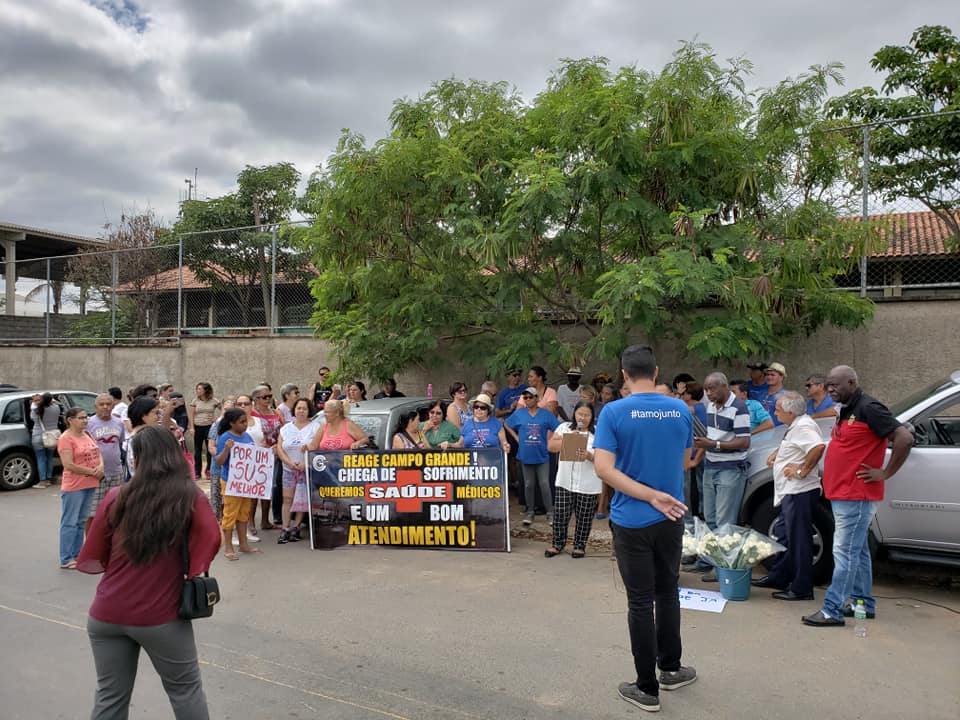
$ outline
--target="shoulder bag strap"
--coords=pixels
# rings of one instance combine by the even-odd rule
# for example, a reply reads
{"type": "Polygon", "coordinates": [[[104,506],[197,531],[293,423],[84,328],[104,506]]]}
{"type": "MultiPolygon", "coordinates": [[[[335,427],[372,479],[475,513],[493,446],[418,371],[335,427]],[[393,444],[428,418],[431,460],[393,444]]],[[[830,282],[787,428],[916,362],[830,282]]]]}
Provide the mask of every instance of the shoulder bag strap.
{"type": "Polygon", "coordinates": [[[192,515],[191,520],[185,527],[182,545],[182,555],[184,567],[184,578],[189,579],[190,560],[189,559],[189,535],[192,522],[192,515]]]}

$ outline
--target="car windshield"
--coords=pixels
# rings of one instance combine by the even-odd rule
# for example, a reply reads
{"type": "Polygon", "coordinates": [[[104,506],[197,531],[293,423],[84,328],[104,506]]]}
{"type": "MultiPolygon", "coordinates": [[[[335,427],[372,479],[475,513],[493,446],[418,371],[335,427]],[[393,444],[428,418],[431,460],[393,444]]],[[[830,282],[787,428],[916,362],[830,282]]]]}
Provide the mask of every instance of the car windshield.
{"type": "Polygon", "coordinates": [[[937,381],[895,403],[891,404],[890,408],[891,412],[895,417],[900,415],[919,403],[931,396],[945,390],[955,387],[958,383],[958,373],[954,373],[951,377],[937,381]]]}
{"type": "Polygon", "coordinates": [[[375,442],[379,437],[379,433],[384,421],[384,415],[367,415],[350,413],[349,419],[356,423],[362,429],[366,435],[374,437],[375,442]]]}

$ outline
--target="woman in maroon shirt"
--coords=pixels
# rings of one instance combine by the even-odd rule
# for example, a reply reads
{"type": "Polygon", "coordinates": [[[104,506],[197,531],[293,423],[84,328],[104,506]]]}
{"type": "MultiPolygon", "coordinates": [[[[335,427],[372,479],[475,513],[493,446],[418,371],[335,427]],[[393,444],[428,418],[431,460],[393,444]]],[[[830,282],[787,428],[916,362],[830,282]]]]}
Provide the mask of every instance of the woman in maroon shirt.
{"type": "Polygon", "coordinates": [[[177,619],[184,577],[182,539],[188,534],[191,578],[207,570],[220,545],[220,529],[208,500],[192,480],[190,469],[175,438],[163,428],[147,427],[135,435],[131,443],[137,460],[135,473],[129,483],[109,491],[99,507],[77,561],[77,569],[90,574],[104,573],[89,611],[87,627],[99,682],[92,719],[126,717],[133,688],[141,646],[147,652],[163,683],[177,718],[208,718],[191,622],[177,619]]]}

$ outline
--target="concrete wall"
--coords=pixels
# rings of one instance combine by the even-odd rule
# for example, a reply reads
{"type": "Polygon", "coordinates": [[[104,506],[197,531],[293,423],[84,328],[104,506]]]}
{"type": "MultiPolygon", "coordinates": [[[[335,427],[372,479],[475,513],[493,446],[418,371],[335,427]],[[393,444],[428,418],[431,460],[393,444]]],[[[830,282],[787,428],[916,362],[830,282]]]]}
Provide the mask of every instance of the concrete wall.
{"type": "MultiPolygon", "coordinates": [[[[57,387],[98,390],[114,384],[126,389],[142,382],[172,382],[179,389],[190,388],[198,381],[209,381],[219,395],[247,392],[265,379],[276,389],[285,382],[297,382],[305,390],[322,364],[336,367],[326,344],[311,337],[279,336],[271,337],[217,337],[183,338],[178,346],[0,346],[0,380],[27,388],[57,387]]],[[[960,368],[960,302],[932,301],[927,302],[892,302],[877,304],[874,322],[854,333],[826,327],[810,338],[799,339],[786,353],[765,360],[783,362],[788,369],[787,387],[800,390],[808,373],[825,372],[835,364],[849,364],[856,368],[867,391],[891,402],[920,386],[960,368]]],[[[436,370],[414,369],[398,376],[398,387],[408,395],[424,394],[428,382],[433,383],[435,396],[446,396],[446,388],[452,380],[464,380],[475,393],[484,378],[481,371],[462,366],[451,366],[436,370]]],[[[684,358],[674,347],[654,341],[663,376],[669,379],[683,370],[701,378],[713,367],[694,358],[684,358]]],[[[615,374],[616,363],[594,363],[583,368],[588,377],[601,370],[615,374]]],[[[564,368],[547,368],[550,384],[562,383],[564,368]]],[[[745,376],[745,368],[720,367],[732,376],[745,376]]],[[[368,387],[371,398],[378,388],[368,387]]]]}

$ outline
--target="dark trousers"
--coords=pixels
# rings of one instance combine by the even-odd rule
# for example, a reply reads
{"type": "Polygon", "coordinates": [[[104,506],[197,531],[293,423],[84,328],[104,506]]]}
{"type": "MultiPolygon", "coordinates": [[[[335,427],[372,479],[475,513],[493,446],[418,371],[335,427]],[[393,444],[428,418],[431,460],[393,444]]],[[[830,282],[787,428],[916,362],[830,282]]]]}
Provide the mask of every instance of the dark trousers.
{"type": "Polygon", "coordinates": [[[562,551],[568,539],[569,522],[572,513],[576,512],[576,522],[573,546],[575,550],[585,550],[600,495],[577,493],[558,486],[555,491],[554,502],[553,547],[562,551]]]}
{"type": "Polygon", "coordinates": [[[807,595],[813,592],[812,565],[812,513],[814,505],[818,500],[821,491],[816,488],[806,492],[783,496],[781,503],[781,511],[773,529],[773,536],[788,549],[777,557],[768,575],[772,585],[788,589],[799,595],[807,595]]]}
{"type": "Polygon", "coordinates": [[[204,452],[206,452],[208,469],[210,464],[210,455],[207,440],[211,426],[194,425],[194,448],[193,452],[194,460],[195,478],[199,480],[203,477],[202,473],[203,467],[203,458],[204,452]]]}
{"type": "Polygon", "coordinates": [[[278,525],[282,525],[282,476],[283,464],[276,457],[274,468],[274,481],[271,494],[271,511],[273,524],[278,525]]]}
{"type": "Polygon", "coordinates": [[[682,649],[680,630],[680,609],[678,589],[679,570],[682,546],[683,523],[665,520],[643,528],[627,528],[611,523],[616,558],[627,596],[628,606],[628,625],[639,690],[648,694],[659,695],[659,686],[656,670],[675,671],[680,668],[682,649]]]}

